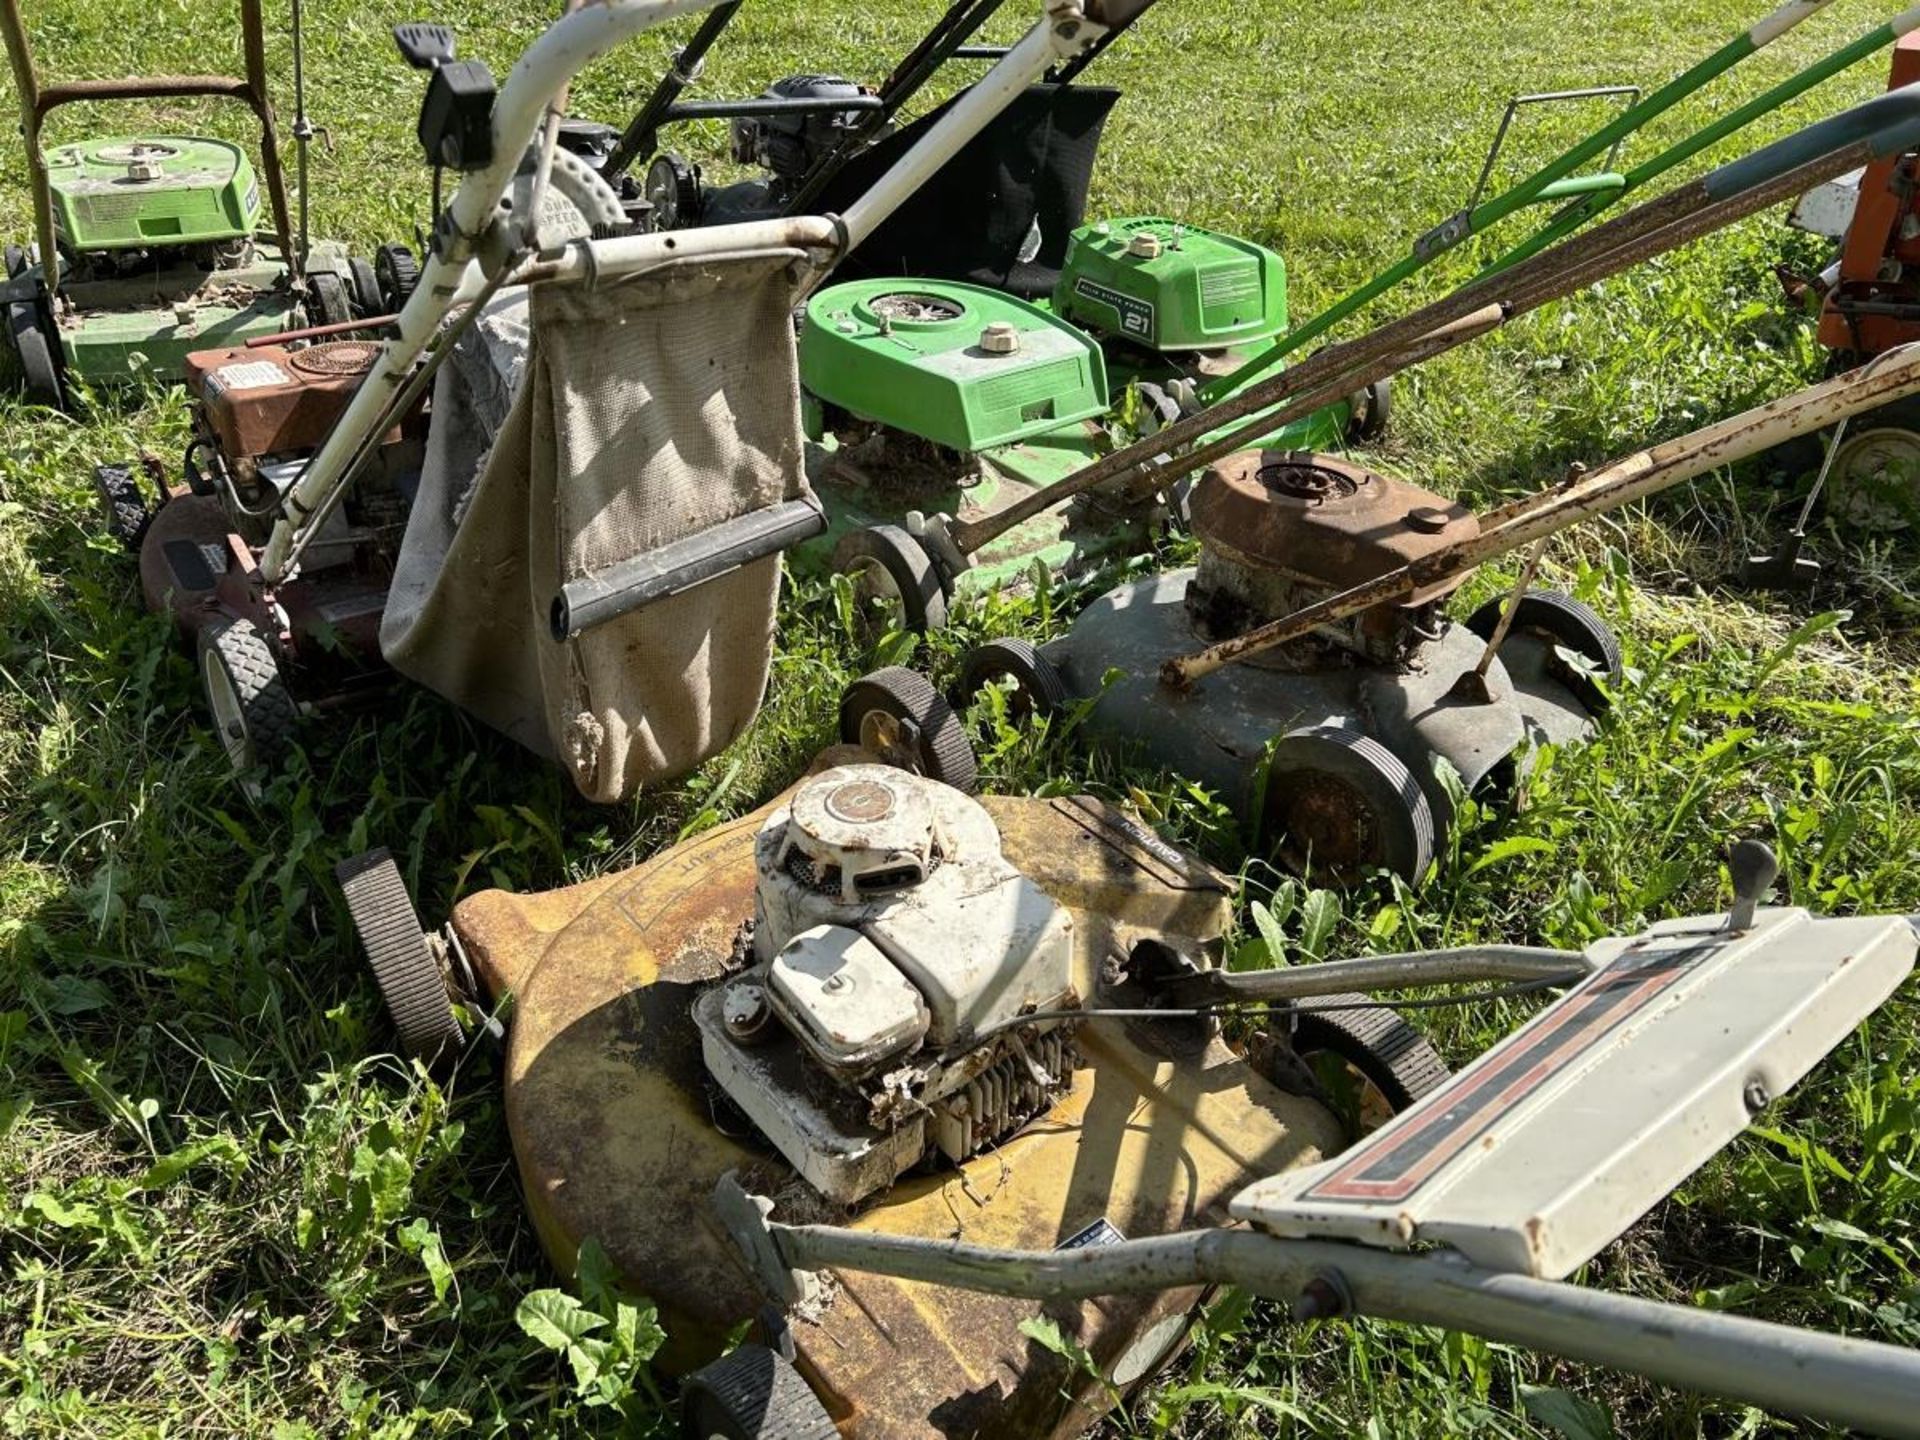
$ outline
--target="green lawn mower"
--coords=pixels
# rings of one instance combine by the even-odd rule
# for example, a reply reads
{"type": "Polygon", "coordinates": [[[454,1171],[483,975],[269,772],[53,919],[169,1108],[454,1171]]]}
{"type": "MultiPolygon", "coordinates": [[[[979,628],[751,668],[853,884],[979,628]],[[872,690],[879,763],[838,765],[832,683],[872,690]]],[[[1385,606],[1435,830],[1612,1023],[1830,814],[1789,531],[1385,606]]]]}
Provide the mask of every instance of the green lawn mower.
{"type": "MultiPolygon", "coordinates": [[[[0,20],[19,100],[35,214],[36,243],[6,246],[4,299],[9,343],[24,392],[34,403],[64,407],[74,380],[90,385],[124,382],[140,373],[178,379],[191,352],[322,324],[346,325],[384,310],[372,267],[335,244],[307,245],[304,183],[297,231],[290,216],[275,120],[268,92],[260,0],[240,0],[245,76],[179,75],[41,84],[18,1],[0,0],[0,20]],[[73,103],[131,100],[171,101],[195,97],[231,98],[245,103],[260,123],[258,170],[243,148],[222,139],[172,133],[100,136],[46,148],[41,126],[53,110],[73,103]]],[[[304,182],[308,121],[297,102],[296,134],[304,182]]],[[[298,2],[294,6],[296,90],[302,86],[298,2]]]]}

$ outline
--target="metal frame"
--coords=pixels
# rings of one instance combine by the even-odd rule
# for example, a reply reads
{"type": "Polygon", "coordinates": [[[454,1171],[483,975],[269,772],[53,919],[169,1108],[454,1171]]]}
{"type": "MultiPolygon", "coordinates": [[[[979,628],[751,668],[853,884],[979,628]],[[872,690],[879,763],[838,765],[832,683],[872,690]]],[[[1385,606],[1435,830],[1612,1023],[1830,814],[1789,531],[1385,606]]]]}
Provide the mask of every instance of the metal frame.
{"type": "Polygon", "coordinates": [[[555,98],[578,71],[619,44],[659,24],[713,7],[719,0],[604,0],[563,16],[522,55],[502,86],[492,111],[493,161],[466,175],[437,221],[419,283],[394,325],[397,332],[363,380],[337,424],[282,500],[282,514],[259,560],[259,581],[269,588],[292,576],[301,552],[341,499],[379,437],[422,391],[453,333],[443,336],[441,326],[456,303],[470,302],[469,317],[503,285],[574,279],[596,282],[622,278],[703,252],[731,251],[772,241],[819,249],[831,261],[850,251],[1039,75],[1097,41],[1106,30],[1073,0],[1047,0],[1041,17],[998,64],[953,105],[919,142],[837,219],[806,217],[601,241],[577,241],[556,256],[535,256],[525,223],[500,203],[555,98]]]}
{"type": "Polygon", "coordinates": [[[40,138],[45,117],[63,105],[104,101],[201,97],[237,99],[248,105],[260,123],[261,170],[267,188],[277,239],[285,262],[297,276],[301,258],[295,251],[274,115],[268,91],[261,0],[239,0],[246,76],[180,75],[84,80],[41,86],[18,0],[0,0],[0,36],[4,39],[20,101],[21,129],[25,142],[42,271],[48,295],[58,294],[60,267],[54,223],[51,187],[40,138]]]}

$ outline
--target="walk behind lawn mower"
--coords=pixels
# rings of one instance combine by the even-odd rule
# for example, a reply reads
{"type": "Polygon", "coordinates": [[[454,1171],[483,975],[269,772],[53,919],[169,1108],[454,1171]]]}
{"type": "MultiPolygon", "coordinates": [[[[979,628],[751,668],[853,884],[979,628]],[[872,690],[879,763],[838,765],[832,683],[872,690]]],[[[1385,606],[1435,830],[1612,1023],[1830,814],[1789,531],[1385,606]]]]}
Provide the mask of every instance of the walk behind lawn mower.
{"type": "MultiPolygon", "coordinates": [[[[1581,737],[1620,673],[1619,647],[1605,625],[1584,605],[1530,586],[1547,538],[1564,527],[1920,390],[1920,345],[1884,355],[1864,368],[1590,472],[1577,468],[1558,486],[1477,515],[1447,498],[1327,456],[1240,449],[1260,431],[1394,366],[1443,352],[1545,302],[1773,203],[1811,173],[1833,173],[1920,139],[1920,87],[1912,87],[1819,124],[1358,340],[1328,349],[1234,400],[1112,456],[1092,470],[1158,489],[1189,466],[1211,464],[1190,502],[1202,553],[1196,567],[1130,582],[1094,601],[1066,635],[1038,649],[1016,638],[991,641],[963,658],[955,704],[963,711],[985,685],[1007,685],[1013,714],[1070,713],[1087,738],[1208,785],[1284,864],[1342,882],[1381,868],[1418,884],[1452,818],[1451,781],[1495,797],[1514,794],[1531,746],[1581,737]],[[1529,554],[1516,591],[1455,625],[1440,606],[1479,563],[1524,548],[1529,554]],[[1286,402],[1219,440],[1202,437],[1220,413],[1286,402]],[[1166,436],[1201,442],[1185,454],[1162,448],[1166,436]]],[[[956,710],[915,673],[892,666],[855,683],[841,700],[841,736],[949,783],[969,784],[975,760],[956,710]]],[[[972,522],[941,519],[922,533],[964,541],[972,522]]]]}
{"type": "Polygon", "coordinates": [[[408,1054],[446,1063],[509,995],[504,1100],[527,1205],[552,1264],[569,1276],[590,1239],[660,1312],[688,1435],[793,1439],[1075,1436],[1153,1381],[1222,1284],[1292,1301],[1300,1320],[1364,1313],[1453,1328],[1886,1433],[1920,1434],[1920,1361],[1910,1351],[1557,1284],[1629,1227],[1884,1002],[1913,967],[1917,933],[1908,918],[1815,919],[1802,909],[1759,909],[1776,867],[1763,845],[1733,849],[1734,909],[1569,951],[1495,945],[1234,974],[1218,968],[1232,887],[1206,866],[1092,798],[971,798],[843,748],[771,805],[625,871],[541,895],[487,891],[461,901],[444,933],[424,935],[393,862],[381,851],[340,867],[349,906],[408,1054]],[[1372,992],[1486,980],[1450,1004],[1560,987],[1561,999],[1457,1076],[1372,992]],[[1090,1361],[1085,1370],[1038,1336],[1051,1327],[1090,1361]]]}
{"type": "MultiPolygon", "coordinates": [[[[311,131],[304,112],[299,3],[294,4],[296,143],[300,151],[301,202],[297,227],[290,216],[267,77],[260,0],[239,0],[245,76],[160,76],[41,85],[18,0],[0,0],[0,19],[19,102],[38,237],[33,248],[5,247],[7,333],[21,382],[33,402],[64,406],[70,381],[110,385],[149,375],[165,380],[189,374],[189,354],[306,326],[367,318],[382,309],[369,266],[333,243],[308,244],[305,149],[311,131]],[[259,123],[259,173],[243,149],[225,140],[181,134],[115,135],[44,148],[41,128],[52,111],[74,103],[131,100],[171,101],[191,97],[230,97],[248,105],[259,123]]],[[[110,509],[138,504],[138,489],[125,482],[106,498],[110,509]]]]}
{"type": "Polygon", "coordinates": [[[398,27],[401,52],[430,76],[418,132],[431,163],[462,174],[388,340],[267,353],[225,350],[204,360],[202,440],[193,460],[211,492],[166,504],[141,543],[147,595],[194,636],[214,722],[237,769],[248,770],[288,742],[297,713],[342,699],[341,672],[378,668],[377,656],[564,766],[584,795],[605,801],[688,770],[729,743],[756,713],[768,670],[781,551],[825,523],[805,479],[790,311],[806,291],[1035,78],[1094,44],[1143,0],[1052,1],[1025,36],[838,217],[800,216],[689,231],[635,234],[618,193],[590,161],[561,146],[563,93],[578,68],[654,24],[709,6],[684,0],[609,0],[571,10],[529,49],[498,91],[485,65],[456,59],[451,31],[427,24],[398,27]],[[509,361],[477,396],[472,377],[501,355],[509,361]],[[497,435],[476,423],[504,395],[497,435]],[[418,406],[437,382],[424,442],[418,406]],[[464,346],[473,364],[441,365],[464,346]],[[528,338],[509,344],[518,315],[528,338]]]}
{"type": "MultiPolygon", "coordinates": [[[[1035,234],[1072,233],[1059,259],[1012,268],[985,289],[954,263],[972,244],[998,255],[1025,224],[1021,190],[990,207],[977,203],[1014,166],[1003,162],[937,178],[918,204],[938,216],[911,245],[873,246],[868,256],[900,253],[897,273],[833,285],[809,301],[801,339],[801,372],[817,437],[835,448],[818,475],[833,523],[834,565],[851,578],[861,610],[894,629],[939,629],[953,595],[1022,581],[1037,561],[1068,575],[1144,546],[1166,518],[1185,518],[1185,496],[1095,482],[1119,440],[1153,433],[1251,393],[1273,394],[1264,381],[1337,327],[1471,238],[1540,203],[1559,206],[1533,234],[1485,267],[1490,276],[1530,258],[1685,161],[1878,50],[1920,21],[1919,9],[1874,30],[1623,174],[1613,169],[1628,139],[1824,7],[1794,0],[1647,98],[1628,85],[1517,97],[1506,109],[1465,206],[1417,240],[1405,258],[1304,323],[1289,319],[1283,260],[1269,249],[1160,216],[1132,216],[1081,225],[1085,175],[1035,234]],[[1614,118],[1511,189],[1487,194],[1518,116],[1544,104],[1621,103],[1614,118]],[[917,516],[956,515],[960,546],[930,543],[917,516]]],[[[1332,391],[1260,437],[1264,448],[1326,450],[1375,438],[1388,421],[1390,369],[1347,391],[1332,391]]],[[[1097,128],[1083,147],[1059,158],[1090,167],[1097,128]]],[[[1194,420],[1181,434],[1204,437],[1209,428],[1194,420]]]]}

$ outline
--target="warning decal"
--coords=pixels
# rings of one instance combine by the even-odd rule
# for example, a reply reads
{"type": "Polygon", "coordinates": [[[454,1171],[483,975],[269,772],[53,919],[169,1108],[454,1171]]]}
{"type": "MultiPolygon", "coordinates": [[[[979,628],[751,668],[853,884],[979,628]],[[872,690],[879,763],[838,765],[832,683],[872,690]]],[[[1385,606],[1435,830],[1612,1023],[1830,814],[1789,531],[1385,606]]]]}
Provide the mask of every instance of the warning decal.
{"type": "Polygon", "coordinates": [[[1556,1005],[1536,1027],[1523,1032],[1491,1056],[1493,1062],[1441,1090],[1432,1105],[1409,1124],[1384,1134],[1379,1145],[1362,1144],[1343,1164],[1301,1194],[1303,1201],[1403,1202],[1521,1100],[1657,998],[1698,963],[1719,950],[1716,943],[1657,949],[1641,956],[1623,957],[1556,1005]]]}

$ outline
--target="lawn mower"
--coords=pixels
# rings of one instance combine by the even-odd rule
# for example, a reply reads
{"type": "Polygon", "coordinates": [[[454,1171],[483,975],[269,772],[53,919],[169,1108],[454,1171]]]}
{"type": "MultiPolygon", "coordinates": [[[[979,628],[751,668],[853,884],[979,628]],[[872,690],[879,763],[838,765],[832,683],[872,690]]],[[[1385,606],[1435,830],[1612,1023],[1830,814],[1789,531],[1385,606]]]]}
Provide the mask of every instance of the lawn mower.
{"type": "MultiPolygon", "coordinates": [[[[822,1221],[817,1194],[752,1160],[720,1180],[697,1228],[676,1215],[677,1232],[704,1236],[721,1223],[780,1315],[760,1322],[775,1343],[747,1343],[682,1386],[704,1434],[926,1433],[892,1426],[886,1379],[913,1372],[945,1325],[967,1334],[966,1401],[1011,1417],[1050,1356],[1019,1323],[1045,1314],[1095,1373],[1054,1362],[1050,1386],[1081,1401],[1050,1432],[1069,1435],[1128,1393],[1177,1342],[1194,1298],[1228,1285],[1284,1302],[1296,1323],[1365,1315],[1455,1331],[1875,1434],[1920,1436],[1920,1358],[1909,1348],[1597,1290],[1565,1281],[1730,1141],[1886,1001],[1913,970],[1920,917],[1816,918],[1801,908],[1760,908],[1777,868],[1766,847],[1748,840],[1733,848],[1731,912],[1659,922],[1638,935],[1601,939],[1581,953],[1500,947],[1371,957],[1264,972],[1188,971],[1137,947],[1117,969],[1134,993],[1093,992],[1077,1013],[1077,1044],[1089,1058],[1089,1115],[1111,1087],[1139,1084],[1117,1051],[1163,1027],[1257,1005],[1304,1017],[1329,990],[1376,992],[1481,979],[1565,989],[1534,1019],[1348,1149],[1316,1158],[1297,1153],[1223,1198],[1208,1194],[1177,1229],[1142,1224],[1096,1186],[1067,1188],[1066,1176],[1140,1177],[1185,1199],[1212,1177],[1105,1149],[1096,1157],[1052,1155],[1072,1100],[942,1185],[937,1211],[911,1186],[849,1220],[822,1221]],[[1141,1330],[1115,1323],[1146,1308],[1167,1318],[1141,1330]]],[[[1130,1111],[1129,1125],[1166,1143],[1204,1144],[1213,1133],[1157,1104],[1130,1111]]],[[[1041,1435],[1050,1431],[1023,1416],[1012,1424],[944,1433],[1041,1435]]],[[[1266,1096],[1226,1079],[1244,1123],[1266,1096]]],[[[1037,1030],[1045,1010],[1000,1034],[1037,1030]]]]}
{"type": "MultiPolygon", "coordinates": [[[[299,4],[295,3],[296,137],[301,156],[301,206],[297,229],[290,215],[267,79],[260,0],[239,3],[246,76],[161,76],[41,85],[17,0],[0,0],[0,20],[19,100],[36,224],[35,247],[5,247],[7,334],[27,396],[38,404],[62,406],[70,379],[93,385],[126,381],[144,373],[171,380],[185,374],[189,353],[302,327],[367,318],[381,309],[369,266],[335,243],[308,244],[304,150],[310,132],[301,95],[299,4]],[[259,122],[259,173],[243,149],[224,140],[181,134],[115,135],[44,148],[41,127],[55,109],[78,102],[169,100],[200,96],[239,99],[259,122]],[[271,239],[262,237],[262,181],[271,239]]],[[[124,492],[108,506],[131,504],[137,492],[124,492]]]]}
{"type": "MultiPolygon", "coordinates": [[[[836,512],[836,567],[849,575],[860,603],[890,628],[938,629],[954,594],[1003,584],[1029,570],[1035,557],[1067,573],[1137,546],[1167,515],[1185,516],[1183,476],[1201,465],[1168,471],[1171,493],[1110,483],[1129,461],[1198,440],[1217,441],[1226,422],[1260,416],[1289,393],[1276,377],[1330,374],[1319,354],[1301,371],[1289,359],[1468,240],[1535,204],[1562,205],[1534,234],[1487,265],[1478,278],[1485,285],[1548,250],[1613,204],[1920,24],[1920,7],[1884,24],[1623,174],[1612,169],[1627,138],[1823,8],[1821,0],[1786,5],[1650,96],[1621,85],[1516,97],[1501,120],[1465,207],[1417,239],[1406,258],[1305,322],[1290,322],[1280,257],[1260,247],[1158,217],[1125,217],[1077,229],[1044,307],[920,278],[835,285],[811,300],[801,343],[802,379],[839,447],[821,479],[836,512]],[[1518,115],[1544,103],[1624,102],[1621,113],[1525,180],[1490,198],[1486,194],[1518,115]],[[1140,444],[1115,457],[1113,431],[1142,433],[1140,444]]],[[[1387,418],[1391,375],[1415,353],[1340,388],[1321,387],[1316,406],[1293,406],[1263,429],[1242,428],[1265,448],[1323,450],[1376,437],[1387,418]]]]}
{"type": "Polygon", "coordinates": [[[969,797],[843,747],[771,804],[630,869],[542,895],[486,891],[461,901],[443,933],[425,935],[393,861],[380,851],[340,867],[349,909],[408,1055],[449,1064],[512,995],[503,1063],[507,1119],[530,1216],[555,1269],[570,1276],[590,1239],[661,1315],[687,1433],[707,1437],[1073,1437],[1154,1379],[1220,1284],[1290,1299],[1300,1320],[1367,1312],[1456,1328],[1844,1422],[1919,1434],[1920,1362],[1910,1352],[1555,1284],[1616,1237],[1838,1043],[1911,972],[1918,937],[1907,918],[1815,919],[1802,909],[1760,909],[1775,867],[1762,845],[1733,849],[1734,909],[1569,951],[1495,944],[1236,974],[1217,965],[1233,892],[1223,876],[1095,799],[969,797]],[[1493,980],[1458,1004],[1558,987],[1562,998],[1455,1078],[1413,1028],[1369,992],[1493,980]],[[1045,1319],[1092,1359],[1093,1376],[1029,1336],[1045,1319]],[[1219,1022],[1235,1012],[1254,1021],[1229,1045],[1219,1022]],[[1450,1248],[1416,1258],[1379,1253],[1416,1243],[1450,1248]]]}
{"type": "MultiPolygon", "coordinates": [[[[783,797],[630,870],[543,895],[486,892],[463,899],[443,933],[425,937],[394,864],[381,851],[340,867],[348,904],[407,1055],[444,1065],[464,1047],[462,1009],[475,1036],[508,993],[504,1099],[527,1204],[542,1245],[563,1275],[589,1236],[605,1247],[627,1283],[656,1303],[671,1337],[661,1362],[683,1372],[715,1359],[731,1330],[763,1308],[707,1203],[716,1181],[740,1169],[818,1215],[934,1237],[964,1231],[1014,1245],[1162,1233],[1223,1213],[1224,1198],[1256,1177],[1337,1152],[1351,1123],[1408,1104],[1446,1078],[1445,1065],[1413,1028],[1386,1010],[1315,1010],[1261,1038],[1252,1057],[1232,1052],[1205,1022],[1130,1030],[1076,1025],[1078,1008],[1135,987],[1122,968],[1187,970],[1222,943],[1234,891],[1227,879],[1097,799],[974,798],[840,746],[783,797]]],[[[1022,1362],[1016,1323],[1035,1307],[999,1303],[930,1310],[896,1285],[852,1291],[817,1333],[794,1327],[859,1436],[1073,1434],[1057,1396],[1067,1377],[1053,1364],[1022,1362]]],[[[1199,1295],[1118,1307],[1096,1321],[1103,1348],[1139,1343],[1139,1381],[1173,1348],[1199,1295]]],[[[760,1426],[710,1413],[726,1404],[724,1375],[709,1371],[688,1383],[689,1426],[696,1435],[828,1436],[796,1396],[760,1426]]]]}
{"type": "Polygon", "coordinates": [[[431,164],[461,174],[387,340],[374,347],[321,345],[264,358],[225,352],[205,360],[208,494],[166,505],[141,542],[148,595],[195,635],[208,700],[235,768],[249,770],[285,742],[297,712],[335,702],[338,668],[376,665],[365,634],[377,621],[380,658],[564,766],[583,794],[606,801],[692,767],[728,743],[754,715],[765,683],[778,581],[777,553],[823,523],[804,476],[789,313],[798,298],[1034,79],[1126,21],[1142,0],[1101,0],[1085,9],[1060,0],[890,169],[837,217],[809,216],[637,235],[618,193],[591,161],[561,145],[560,99],[579,67],[652,24],[708,7],[697,0],[612,0],[571,10],[531,47],[501,87],[482,63],[456,59],[453,33],[432,24],[397,27],[401,53],[429,77],[417,132],[431,164]],[[532,337],[499,380],[513,395],[498,434],[476,433],[471,378],[514,327],[516,303],[532,337]],[[421,460],[419,403],[437,387],[421,460]],[[480,352],[474,365],[442,366],[463,347],[480,352]]]}
{"type": "MultiPolygon", "coordinates": [[[[1620,673],[1619,646],[1585,605],[1530,587],[1547,537],[1568,525],[1920,390],[1920,346],[1890,353],[1844,376],[1587,473],[1577,468],[1558,486],[1478,516],[1447,498],[1327,456],[1230,448],[1385,366],[1440,352],[1493,329],[1569,284],[1584,284],[1767,204],[1809,171],[1839,172],[1847,158],[1890,152],[1920,133],[1920,87],[1882,98],[1775,145],[1610,224],[1544,254],[1262,384],[1212,413],[1263,404],[1262,387],[1294,399],[1172,460],[1145,441],[1094,467],[1119,478],[1130,460],[1156,488],[1175,470],[1213,460],[1190,502],[1201,551],[1197,567],[1129,582],[1092,603],[1066,635],[1038,649],[1016,638],[993,641],[963,658],[956,701],[962,711],[986,684],[1006,685],[1016,716],[1071,711],[1087,737],[1207,784],[1284,864],[1343,882],[1382,868],[1418,884],[1453,816],[1452,784],[1513,798],[1531,747],[1582,736],[1620,673]],[[1530,551],[1516,590],[1454,626],[1440,604],[1484,560],[1525,547],[1530,551]]],[[[841,736],[950,783],[968,784],[975,761],[957,713],[922,677],[893,666],[858,681],[841,699],[841,736]]],[[[973,524],[943,520],[921,532],[937,541],[973,524]]],[[[1219,428],[1198,416],[1164,432],[1219,428]]]]}

